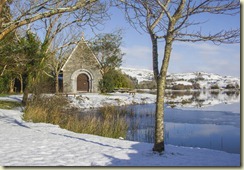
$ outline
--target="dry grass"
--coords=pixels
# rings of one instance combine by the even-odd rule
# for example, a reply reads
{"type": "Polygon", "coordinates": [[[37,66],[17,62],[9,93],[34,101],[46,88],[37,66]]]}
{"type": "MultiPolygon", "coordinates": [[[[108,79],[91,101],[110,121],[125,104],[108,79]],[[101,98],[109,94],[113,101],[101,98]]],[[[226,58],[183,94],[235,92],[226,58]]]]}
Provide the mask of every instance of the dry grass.
{"type": "Polygon", "coordinates": [[[114,138],[125,137],[127,132],[128,126],[127,124],[125,115],[119,111],[119,110],[114,107],[104,107],[106,108],[102,108],[99,110],[99,114],[95,115],[96,114],[83,114],[85,115],[77,114],[73,114],[69,116],[63,128],[74,131],[74,132],[92,134],[101,136],[114,138]]]}
{"type": "Polygon", "coordinates": [[[0,100],[0,108],[3,109],[12,109],[17,107],[21,107],[22,106],[20,102],[10,101],[4,101],[0,100]]]}
{"type": "Polygon", "coordinates": [[[74,132],[81,133],[92,134],[101,136],[114,138],[125,137],[128,127],[125,115],[125,111],[117,108],[108,106],[100,109],[98,115],[92,114],[85,114],[83,115],[77,111],[65,109],[68,103],[65,97],[59,96],[55,96],[51,97],[36,97],[27,104],[23,119],[27,121],[31,121],[36,123],[41,122],[56,124],[63,128],[74,132]]]}
{"type": "Polygon", "coordinates": [[[32,100],[28,102],[28,103],[26,107],[25,112],[23,116],[23,119],[27,121],[31,121],[35,123],[42,122],[55,124],[59,124],[60,120],[60,116],[61,116],[65,109],[65,106],[67,106],[68,102],[65,97],[59,96],[54,96],[50,97],[42,96],[34,96],[32,100]]]}

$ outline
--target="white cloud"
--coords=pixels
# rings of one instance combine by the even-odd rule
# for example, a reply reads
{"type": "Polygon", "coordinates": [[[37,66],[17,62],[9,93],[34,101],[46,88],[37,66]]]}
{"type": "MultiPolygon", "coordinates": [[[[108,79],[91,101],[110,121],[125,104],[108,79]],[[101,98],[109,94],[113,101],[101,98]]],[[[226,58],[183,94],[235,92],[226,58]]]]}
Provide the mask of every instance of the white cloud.
{"type": "Polygon", "coordinates": [[[233,53],[231,52],[236,51],[237,48],[240,48],[240,44],[224,45],[216,45],[212,43],[205,43],[207,42],[201,43],[180,43],[178,42],[174,45],[180,48],[190,49],[190,50],[198,52],[198,54],[205,55],[205,57],[208,57],[208,55],[220,55],[226,53],[233,53]]]}
{"type": "Polygon", "coordinates": [[[218,46],[211,43],[176,43],[172,52],[172,54],[169,69],[170,72],[185,72],[202,71],[220,74],[221,75],[227,75],[239,77],[240,75],[240,44],[228,45],[222,45],[218,46]]]}
{"type": "Polygon", "coordinates": [[[187,46],[191,48],[196,48],[194,49],[201,51],[199,52],[204,52],[208,51],[213,52],[215,53],[220,51],[221,49],[221,47],[216,45],[212,45],[208,43],[188,43],[187,46]]]}
{"type": "Polygon", "coordinates": [[[131,47],[121,47],[122,52],[124,52],[126,57],[135,58],[147,58],[151,56],[151,49],[149,47],[145,46],[133,46],[131,47]]]}
{"type": "Polygon", "coordinates": [[[122,52],[126,53],[125,54],[125,56],[123,58],[123,62],[122,66],[124,67],[139,68],[151,69],[152,64],[151,55],[151,49],[149,47],[145,46],[140,46],[136,45],[138,46],[125,47],[121,47],[122,52]]]}

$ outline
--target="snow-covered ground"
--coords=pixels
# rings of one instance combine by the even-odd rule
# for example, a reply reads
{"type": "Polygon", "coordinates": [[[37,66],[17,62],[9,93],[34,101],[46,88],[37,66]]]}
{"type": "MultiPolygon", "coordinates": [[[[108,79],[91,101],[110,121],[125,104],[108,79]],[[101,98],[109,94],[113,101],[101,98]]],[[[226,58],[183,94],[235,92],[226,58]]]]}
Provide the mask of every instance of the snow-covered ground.
{"type": "MultiPolygon", "coordinates": [[[[240,155],[205,149],[184,147],[179,147],[170,145],[166,145],[166,151],[161,155],[151,152],[152,144],[128,141],[123,140],[106,138],[92,135],[74,133],[60,128],[55,125],[40,123],[36,124],[22,121],[21,116],[23,113],[18,110],[6,110],[0,109],[0,147],[0,166],[63,166],[240,166],[240,155]]],[[[99,107],[103,105],[125,105],[135,103],[151,103],[155,102],[155,95],[147,94],[137,94],[133,97],[127,94],[114,93],[109,95],[89,94],[83,94],[75,97],[69,96],[70,100],[74,106],[80,106],[80,108],[88,108],[99,107]]],[[[20,101],[22,96],[20,94],[7,97],[1,97],[0,100],[5,100],[20,101]]]]}
{"type": "Polygon", "coordinates": [[[91,93],[83,93],[81,94],[76,95],[78,96],[69,95],[68,98],[71,103],[71,106],[79,108],[94,108],[111,105],[117,106],[121,106],[135,104],[142,104],[155,103],[156,99],[156,96],[152,94],[144,94],[136,93],[134,97],[133,96],[128,94],[129,93],[111,93],[106,95],[91,93]]]}
{"type": "MultiPolygon", "coordinates": [[[[70,106],[75,107],[81,109],[85,109],[96,108],[111,105],[118,106],[122,106],[134,104],[150,104],[156,102],[156,94],[141,93],[137,93],[133,96],[128,93],[116,93],[110,93],[106,95],[95,93],[82,93],[75,95],[77,96],[71,95],[68,96],[68,100],[70,101],[70,106]]],[[[172,105],[177,108],[195,108],[193,109],[199,108],[199,104],[201,109],[206,109],[211,106],[225,105],[227,104],[240,103],[240,95],[236,95],[228,96],[225,92],[221,92],[212,96],[210,91],[201,91],[196,98],[195,93],[193,93],[175,96],[173,91],[171,95],[166,95],[165,102],[171,103],[168,107],[172,105]],[[184,101],[188,101],[185,104],[184,101]]],[[[22,95],[10,95],[12,96],[0,97],[0,100],[18,101],[22,101],[22,95]]],[[[238,109],[235,109],[235,113],[236,111],[238,109]]],[[[240,113],[240,108],[239,111],[240,113]]]]}
{"type": "Polygon", "coordinates": [[[0,109],[0,165],[3,166],[240,166],[240,154],[232,154],[220,151],[216,151],[207,149],[184,147],[179,147],[171,145],[166,145],[166,149],[164,153],[160,155],[152,152],[152,144],[114,139],[91,135],[74,133],[60,128],[56,125],[41,123],[24,122],[21,118],[22,112],[18,110],[6,110],[0,109]]]}
{"type": "Polygon", "coordinates": [[[123,73],[128,75],[132,77],[137,79],[139,84],[140,82],[144,81],[149,81],[154,79],[153,76],[154,78],[152,70],[143,69],[139,69],[131,68],[120,67],[120,68],[122,72],[123,73]]]}
{"type": "MultiPolygon", "coordinates": [[[[135,96],[130,95],[127,93],[111,93],[107,95],[98,94],[90,93],[86,93],[82,94],[78,94],[75,98],[73,95],[69,95],[68,98],[70,102],[70,105],[77,108],[84,109],[95,108],[110,105],[118,106],[122,106],[134,104],[150,104],[156,102],[156,95],[152,94],[144,93],[136,93],[135,96]]],[[[199,97],[194,97],[194,93],[189,95],[189,94],[177,96],[172,96],[168,95],[165,99],[165,103],[166,102],[172,103],[167,106],[169,107],[173,106],[177,108],[187,108],[187,109],[191,108],[206,109],[211,106],[215,106],[217,108],[218,104],[222,106],[227,104],[240,103],[240,95],[229,96],[225,93],[220,93],[214,96],[211,95],[209,91],[200,92],[199,97]],[[184,103],[185,100],[188,103],[184,103]]],[[[235,112],[240,112],[240,108],[238,107],[233,111],[235,112]]]]}

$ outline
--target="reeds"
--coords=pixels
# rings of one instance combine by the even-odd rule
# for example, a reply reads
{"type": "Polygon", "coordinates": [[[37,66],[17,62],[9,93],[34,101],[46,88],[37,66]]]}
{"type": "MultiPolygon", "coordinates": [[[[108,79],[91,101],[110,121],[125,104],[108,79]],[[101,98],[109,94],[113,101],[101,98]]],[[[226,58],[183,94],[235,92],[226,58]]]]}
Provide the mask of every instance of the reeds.
{"type": "Polygon", "coordinates": [[[128,125],[126,118],[126,114],[124,109],[117,108],[113,106],[108,106],[99,109],[97,114],[93,114],[85,113],[87,114],[82,114],[76,110],[72,109],[67,109],[68,102],[65,97],[59,96],[46,97],[42,96],[43,97],[36,97],[28,103],[26,107],[25,112],[22,118],[27,121],[31,121],[35,123],[42,122],[56,124],[63,128],[74,132],[81,133],[92,134],[106,137],[117,138],[121,137],[125,138],[127,133],[128,125]]]}

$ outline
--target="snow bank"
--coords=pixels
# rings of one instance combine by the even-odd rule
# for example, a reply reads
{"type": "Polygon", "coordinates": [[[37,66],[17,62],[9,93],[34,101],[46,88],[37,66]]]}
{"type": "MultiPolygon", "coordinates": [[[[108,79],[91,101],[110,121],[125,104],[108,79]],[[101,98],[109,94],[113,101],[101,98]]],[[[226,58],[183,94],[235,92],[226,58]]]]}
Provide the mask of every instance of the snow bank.
{"type": "Polygon", "coordinates": [[[71,106],[79,108],[95,108],[110,105],[117,106],[121,106],[135,104],[142,104],[155,103],[156,99],[156,96],[151,94],[143,94],[137,93],[133,96],[128,94],[129,93],[110,93],[106,95],[90,93],[82,93],[84,94],[80,94],[75,97],[72,95],[68,96],[71,106]]]}
{"type": "Polygon", "coordinates": [[[166,151],[161,155],[152,152],[152,144],[128,141],[108,138],[85,134],[74,133],[60,128],[56,125],[41,123],[35,123],[25,122],[21,120],[22,113],[17,110],[6,110],[0,109],[0,147],[0,165],[3,166],[240,166],[240,155],[206,149],[183,147],[178,147],[170,145],[166,145],[166,151]]]}

